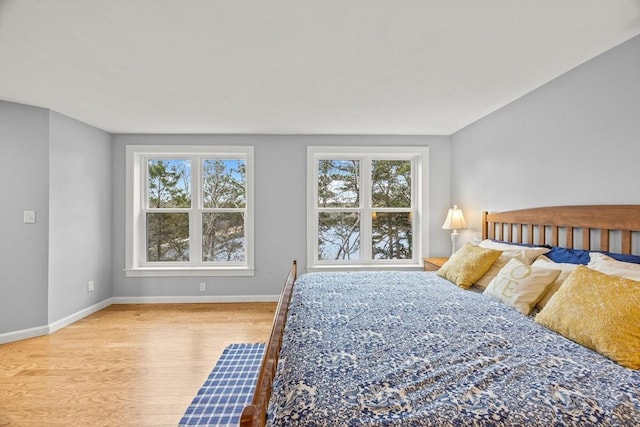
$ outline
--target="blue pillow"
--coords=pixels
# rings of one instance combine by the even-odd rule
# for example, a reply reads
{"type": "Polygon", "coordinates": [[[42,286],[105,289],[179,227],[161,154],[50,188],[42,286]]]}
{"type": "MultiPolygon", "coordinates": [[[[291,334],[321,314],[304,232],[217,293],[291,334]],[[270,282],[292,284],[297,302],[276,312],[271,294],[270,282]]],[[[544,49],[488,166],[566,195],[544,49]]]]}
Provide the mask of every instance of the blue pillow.
{"type": "Polygon", "coordinates": [[[589,255],[590,251],[586,250],[582,250],[558,247],[553,246],[545,256],[557,263],[561,263],[580,264],[586,265],[590,262],[590,257],[589,255]]]}
{"type": "MultiPolygon", "coordinates": [[[[566,263],[587,265],[590,260],[589,253],[594,251],[556,247],[551,247],[550,252],[544,255],[553,261],[559,263],[566,263]]],[[[599,251],[602,253],[619,261],[640,264],[640,256],[636,255],[612,253],[604,251],[599,251]]]]}

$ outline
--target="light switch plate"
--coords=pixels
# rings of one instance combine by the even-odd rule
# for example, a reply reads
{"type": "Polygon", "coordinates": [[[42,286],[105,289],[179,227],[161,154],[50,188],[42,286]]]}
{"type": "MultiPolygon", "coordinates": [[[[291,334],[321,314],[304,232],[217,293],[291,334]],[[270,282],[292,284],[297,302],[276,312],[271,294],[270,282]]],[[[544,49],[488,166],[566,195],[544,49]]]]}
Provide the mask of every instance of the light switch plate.
{"type": "Polygon", "coordinates": [[[25,224],[36,223],[36,211],[24,211],[24,222],[25,224]]]}

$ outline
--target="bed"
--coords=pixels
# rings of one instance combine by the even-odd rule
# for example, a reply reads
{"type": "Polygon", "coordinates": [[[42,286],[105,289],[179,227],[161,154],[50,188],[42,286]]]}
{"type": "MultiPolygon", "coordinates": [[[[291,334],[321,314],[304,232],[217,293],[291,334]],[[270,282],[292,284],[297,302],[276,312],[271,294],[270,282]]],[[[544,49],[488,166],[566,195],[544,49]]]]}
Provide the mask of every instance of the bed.
{"type": "Polygon", "coordinates": [[[338,272],[308,273],[298,278],[295,261],[288,277],[279,303],[252,404],[243,410],[241,426],[348,425],[447,426],[451,425],[542,426],[589,425],[640,426],[640,345],[639,296],[640,252],[640,205],[548,207],[496,213],[483,213],[481,245],[464,245],[439,272],[338,272]],[[535,272],[525,278],[545,290],[515,301],[504,277],[517,277],[524,267],[535,272]],[[592,304],[595,291],[611,294],[600,298],[617,300],[622,308],[611,314],[605,303],[592,304]],[[469,277],[481,257],[488,266],[480,276],[469,277]],[[590,295],[586,302],[577,296],[590,295]]]}

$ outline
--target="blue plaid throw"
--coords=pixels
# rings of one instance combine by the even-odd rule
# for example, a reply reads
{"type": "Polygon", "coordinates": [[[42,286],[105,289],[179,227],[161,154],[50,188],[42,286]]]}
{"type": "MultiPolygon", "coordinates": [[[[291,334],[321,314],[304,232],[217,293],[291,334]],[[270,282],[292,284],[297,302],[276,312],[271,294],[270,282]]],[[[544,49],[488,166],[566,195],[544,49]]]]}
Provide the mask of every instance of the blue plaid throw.
{"type": "Polygon", "coordinates": [[[178,426],[237,426],[243,409],[252,399],[265,347],[265,344],[232,344],[226,348],[209,376],[186,411],[178,426]]]}

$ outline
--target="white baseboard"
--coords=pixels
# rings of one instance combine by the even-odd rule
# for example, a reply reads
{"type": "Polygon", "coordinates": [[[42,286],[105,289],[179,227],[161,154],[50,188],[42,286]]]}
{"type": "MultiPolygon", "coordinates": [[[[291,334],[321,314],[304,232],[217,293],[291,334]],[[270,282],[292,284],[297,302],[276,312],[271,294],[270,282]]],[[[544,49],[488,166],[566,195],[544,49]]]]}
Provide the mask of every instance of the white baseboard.
{"type": "Polygon", "coordinates": [[[0,344],[3,344],[11,342],[50,334],[81,319],[105,308],[112,304],[112,298],[108,298],[100,302],[47,325],[0,334],[0,344]]]}
{"type": "Polygon", "coordinates": [[[32,328],[9,332],[0,334],[0,344],[32,338],[49,334],[49,327],[45,325],[46,326],[41,326],[32,328]]]}
{"type": "Polygon", "coordinates": [[[236,296],[169,296],[147,297],[112,297],[65,317],[50,324],[42,326],[0,334],[0,345],[11,342],[50,334],[81,319],[101,310],[113,304],[142,304],[165,303],[231,303],[254,302],[278,302],[280,295],[240,295],[236,296]]]}
{"type": "Polygon", "coordinates": [[[65,318],[58,320],[48,325],[49,329],[49,333],[53,333],[60,329],[73,323],[79,320],[103,309],[107,307],[113,303],[111,298],[105,299],[105,300],[65,317],[65,318]]]}
{"type": "Polygon", "coordinates": [[[111,297],[112,304],[142,304],[165,303],[231,303],[254,302],[278,302],[280,295],[239,295],[237,296],[168,296],[146,297],[111,297]]]}

